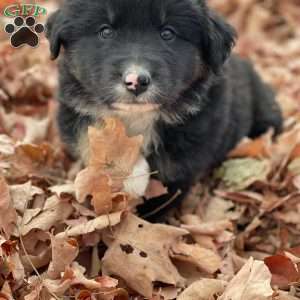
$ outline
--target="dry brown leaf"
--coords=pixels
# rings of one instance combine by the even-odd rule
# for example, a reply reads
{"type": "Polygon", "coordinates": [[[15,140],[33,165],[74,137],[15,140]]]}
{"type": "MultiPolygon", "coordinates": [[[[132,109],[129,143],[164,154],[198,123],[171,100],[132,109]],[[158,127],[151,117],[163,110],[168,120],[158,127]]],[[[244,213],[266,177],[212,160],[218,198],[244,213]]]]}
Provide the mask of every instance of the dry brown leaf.
{"type": "Polygon", "coordinates": [[[208,204],[202,217],[204,222],[208,222],[226,220],[235,220],[239,219],[242,213],[242,211],[238,209],[237,204],[236,206],[233,202],[217,197],[213,197],[208,204]]]}
{"type": "Polygon", "coordinates": [[[25,274],[24,267],[20,258],[19,252],[15,251],[8,256],[7,257],[7,263],[9,267],[13,281],[12,280],[15,289],[16,289],[23,285],[24,277],[25,279],[25,274]]]}
{"type": "Polygon", "coordinates": [[[26,300],[39,300],[41,299],[50,300],[50,296],[48,295],[47,295],[48,297],[43,298],[43,284],[39,279],[35,277],[34,280],[31,280],[29,281],[31,290],[29,294],[28,294],[23,298],[26,300]]]}
{"type": "Polygon", "coordinates": [[[172,244],[181,236],[187,233],[185,230],[165,225],[157,224],[151,224],[129,213],[115,230],[112,237],[111,232],[106,232],[107,239],[113,239],[103,259],[103,270],[104,274],[111,274],[116,275],[124,279],[129,286],[144,296],[150,298],[153,293],[153,281],[159,281],[170,285],[181,286],[183,283],[183,279],[179,274],[169,257],[169,250],[172,244]]]}
{"type": "Polygon", "coordinates": [[[57,185],[50,187],[49,189],[52,193],[56,193],[59,197],[62,194],[70,194],[75,195],[75,193],[74,184],[71,182],[66,182],[65,184],[57,185]]]}
{"type": "Polygon", "coordinates": [[[196,225],[181,225],[181,227],[187,230],[192,233],[199,234],[207,235],[211,235],[213,236],[218,235],[225,231],[227,229],[231,230],[233,229],[233,225],[231,221],[227,220],[221,220],[223,221],[209,222],[204,222],[200,224],[196,225]]]}
{"type": "Polygon", "coordinates": [[[84,203],[91,196],[91,202],[95,210],[96,214],[100,215],[107,214],[111,212],[113,207],[112,200],[113,195],[112,192],[112,182],[111,178],[107,175],[103,174],[99,168],[92,167],[88,167],[80,172],[77,176],[75,182],[76,192],[76,197],[80,203],[84,203]]]}
{"type": "Polygon", "coordinates": [[[286,292],[283,292],[279,291],[279,295],[277,296],[276,296],[275,300],[298,300],[299,298],[300,297],[295,297],[291,295],[286,292]]]}
{"type": "Polygon", "coordinates": [[[60,237],[65,235],[66,234],[69,236],[76,236],[88,234],[93,232],[97,230],[102,230],[110,226],[114,226],[120,223],[122,212],[118,212],[107,215],[100,216],[96,218],[86,222],[82,224],[76,225],[70,228],[66,231],[66,233],[63,232],[57,235],[60,237]]]}
{"type": "Polygon", "coordinates": [[[169,286],[165,287],[161,287],[154,289],[154,297],[152,298],[158,297],[158,299],[162,298],[165,300],[177,299],[178,294],[179,290],[179,289],[173,286],[169,286]]]}
{"type": "Polygon", "coordinates": [[[0,292],[0,299],[3,300],[14,300],[11,288],[8,282],[6,280],[5,283],[4,283],[0,292]]]}
{"type": "Polygon", "coordinates": [[[110,169],[117,168],[119,172],[129,175],[132,171],[132,169],[139,157],[140,150],[143,140],[143,136],[131,137],[127,137],[125,127],[119,119],[108,118],[104,121],[105,123],[103,129],[99,130],[92,127],[89,128],[90,151],[89,160],[89,165],[96,166],[102,166],[103,169],[110,169]]]}
{"type": "Polygon", "coordinates": [[[52,293],[57,294],[55,295],[61,296],[71,287],[77,285],[83,285],[86,289],[94,291],[104,291],[108,288],[115,288],[118,284],[118,280],[108,277],[101,277],[93,279],[87,279],[84,274],[85,272],[85,268],[81,266],[75,261],[70,267],[67,267],[62,278],[58,280],[54,280],[48,279],[43,280],[43,283],[48,290],[52,293]]]}
{"type": "Polygon", "coordinates": [[[9,239],[15,228],[15,224],[17,223],[17,214],[15,209],[13,206],[13,202],[10,195],[9,188],[9,187],[5,179],[1,174],[0,176],[0,231],[4,232],[5,235],[7,239],[9,239]]]}
{"type": "Polygon", "coordinates": [[[271,277],[272,277],[270,272],[263,262],[254,260],[252,257],[248,261],[233,279],[229,283],[219,300],[267,300],[273,295],[273,291],[271,287],[271,277]]]}
{"type": "Polygon", "coordinates": [[[267,266],[272,274],[272,283],[274,286],[278,286],[280,288],[284,289],[288,288],[291,283],[294,283],[300,280],[300,273],[296,264],[288,257],[284,255],[279,254],[274,256],[266,257],[264,261],[267,266]]]}
{"type": "Polygon", "coordinates": [[[171,247],[171,257],[177,260],[190,263],[196,266],[209,274],[213,274],[222,267],[222,260],[220,256],[211,250],[201,247],[196,244],[187,244],[183,242],[178,242],[171,247]]]}
{"type": "Polygon", "coordinates": [[[69,202],[65,202],[61,200],[55,195],[46,200],[45,205],[42,211],[35,217],[31,221],[20,228],[20,234],[25,235],[33,229],[40,229],[46,231],[53,227],[57,226],[61,221],[61,223],[71,215],[73,211],[73,207],[69,202]]]}
{"type": "Polygon", "coordinates": [[[51,249],[50,247],[46,247],[48,248],[41,249],[38,254],[32,255],[25,255],[21,257],[22,262],[25,270],[25,272],[30,273],[35,270],[32,268],[32,264],[37,269],[48,266],[51,260],[51,249]]]}
{"type": "MultiPolygon", "coordinates": [[[[54,148],[46,142],[39,145],[31,144],[20,144],[16,146],[14,155],[8,157],[4,160],[8,165],[7,169],[5,173],[6,177],[11,180],[15,180],[20,178],[24,179],[25,178],[37,176],[47,177],[49,175],[55,170],[55,175],[59,174],[56,168],[58,166],[62,167],[60,160],[58,159],[62,159],[61,152],[54,151],[54,148]]],[[[63,169],[59,171],[63,173],[63,169]]]]}
{"type": "Polygon", "coordinates": [[[13,140],[9,136],[2,134],[0,134],[0,154],[5,156],[12,155],[15,153],[15,144],[13,140]]]}
{"type": "Polygon", "coordinates": [[[40,120],[30,117],[19,115],[15,113],[11,113],[9,114],[5,112],[1,107],[0,109],[0,117],[3,121],[4,126],[6,131],[11,133],[10,134],[15,140],[22,141],[22,143],[27,144],[38,142],[45,139],[49,124],[49,119],[47,118],[40,120]]]}
{"type": "Polygon", "coordinates": [[[8,188],[10,188],[10,192],[13,202],[13,204],[16,210],[21,213],[24,213],[26,206],[30,200],[32,200],[34,195],[40,195],[44,194],[43,190],[39,188],[32,185],[31,181],[27,181],[29,182],[19,185],[12,185],[8,188]]]}
{"type": "Polygon", "coordinates": [[[124,125],[117,119],[109,118],[104,120],[104,127],[100,129],[90,127],[88,131],[89,145],[90,150],[88,162],[88,167],[80,172],[77,176],[75,182],[75,188],[78,201],[82,203],[88,198],[90,198],[97,214],[100,215],[111,212],[113,207],[113,200],[114,196],[122,191],[124,182],[133,171],[136,164],[140,156],[140,150],[143,140],[142,136],[132,137],[127,137],[124,125]]]}
{"type": "Polygon", "coordinates": [[[80,292],[75,295],[75,300],[96,300],[96,296],[90,291],[86,290],[81,290],[80,292]]]}
{"type": "Polygon", "coordinates": [[[221,295],[224,291],[227,283],[224,281],[213,279],[203,279],[198,281],[197,281],[192,284],[185,290],[181,293],[177,299],[178,300],[209,300],[216,299],[217,296],[221,295]]]}
{"type": "Polygon", "coordinates": [[[251,140],[247,138],[242,141],[236,148],[229,153],[229,157],[232,158],[241,158],[245,157],[260,158],[266,158],[270,157],[271,153],[272,138],[273,132],[274,131],[269,131],[268,133],[254,140],[251,140]]]}
{"type": "Polygon", "coordinates": [[[70,238],[66,237],[59,237],[51,235],[52,258],[52,260],[49,266],[47,273],[50,279],[56,279],[60,277],[61,272],[64,272],[66,267],[70,266],[73,262],[79,253],[79,246],[77,240],[70,238]]]}

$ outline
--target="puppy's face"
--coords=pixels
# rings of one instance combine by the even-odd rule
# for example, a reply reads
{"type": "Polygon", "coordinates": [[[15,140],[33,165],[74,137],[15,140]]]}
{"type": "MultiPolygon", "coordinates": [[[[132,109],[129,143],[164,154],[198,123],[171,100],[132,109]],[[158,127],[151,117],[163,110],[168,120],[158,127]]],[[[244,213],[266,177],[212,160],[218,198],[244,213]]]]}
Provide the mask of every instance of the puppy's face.
{"type": "Polygon", "coordinates": [[[199,104],[184,97],[187,90],[191,89],[194,83],[207,80],[210,73],[216,72],[223,63],[228,55],[233,42],[233,30],[219,18],[210,12],[203,1],[187,0],[84,0],[66,1],[62,8],[49,19],[48,26],[48,36],[50,40],[52,54],[54,58],[58,56],[61,45],[65,48],[65,66],[85,91],[88,96],[83,98],[79,106],[88,109],[104,109],[134,112],[157,110],[167,113],[175,111],[179,114],[188,111],[196,111],[199,104]]]}

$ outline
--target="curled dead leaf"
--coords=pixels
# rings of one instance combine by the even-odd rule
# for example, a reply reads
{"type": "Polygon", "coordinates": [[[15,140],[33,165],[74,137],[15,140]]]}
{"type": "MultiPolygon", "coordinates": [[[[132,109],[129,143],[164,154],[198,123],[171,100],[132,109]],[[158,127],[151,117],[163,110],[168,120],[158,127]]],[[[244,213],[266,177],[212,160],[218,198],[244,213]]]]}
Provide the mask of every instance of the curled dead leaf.
{"type": "Polygon", "coordinates": [[[177,299],[180,300],[209,300],[214,299],[219,296],[223,293],[227,284],[225,281],[218,280],[214,279],[203,279],[198,281],[197,281],[192,284],[185,290],[181,293],[177,299]]]}
{"type": "Polygon", "coordinates": [[[114,226],[118,224],[121,220],[122,212],[118,212],[107,215],[103,215],[93,219],[89,221],[87,221],[82,224],[76,225],[68,229],[66,233],[59,233],[58,236],[63,236],[66,234],[69,236],[73,236],[84,235],[95,231],[96,230],[102,230],[110,226],[114,226]]]}
{"type": "Polygon", "coordinates": [[[55,226],[66,219],[71,215],[74,210],[72,206],[69,202],[65,202],[60,199],[55,195],[46,200],[43,210],[28,223],[20,228],[20,234],[25,235],[29,233],[33,229],[40,229],[44,231],[48,231],[51,227],[55,226]]]}
{"type": "Polygon", "coordinates": [[[263,262],[254,260],[252,257],[248,261],[233,279],[229,283],[226,288],[219,300],[251,300],[255,299],[260,300],[267,300],[273,295],[273,291],[271,287],[271,278],[272,276],[268,269],[263,262]]]}
{"type": "Polygon", "coordinates": [[[171,247],[171,255],[174,259],[190,263],[198,267],[202,270],[210,274],[213,274],[222,267],[222,261],[220,256],[211,250],[201,247],[196,244],[187,244],[183,242],[178,242],[171,247]]]}

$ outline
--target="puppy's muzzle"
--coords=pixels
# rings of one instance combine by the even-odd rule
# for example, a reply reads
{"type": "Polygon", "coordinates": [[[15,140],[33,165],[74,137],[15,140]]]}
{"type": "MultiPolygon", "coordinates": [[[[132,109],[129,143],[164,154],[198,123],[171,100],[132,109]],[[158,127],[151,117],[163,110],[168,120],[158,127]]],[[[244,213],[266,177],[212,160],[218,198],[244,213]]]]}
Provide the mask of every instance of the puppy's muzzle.
{"type": "Polygon", "coordinates": [[[126,87],[128,91],[132,93],[136,96],[138,96],[143,93],[147,91],[151,83],[151,75],[146,71],[144,70],[139,72],[135,71],[128,71],[124,73],[123,78],[123,83],[126,87]]]}

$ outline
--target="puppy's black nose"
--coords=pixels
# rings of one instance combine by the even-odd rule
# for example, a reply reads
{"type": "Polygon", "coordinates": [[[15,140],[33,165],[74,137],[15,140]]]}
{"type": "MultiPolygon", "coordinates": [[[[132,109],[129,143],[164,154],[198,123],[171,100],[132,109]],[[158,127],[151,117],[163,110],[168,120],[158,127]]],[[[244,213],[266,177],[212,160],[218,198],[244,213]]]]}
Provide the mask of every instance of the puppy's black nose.
{"type": "Polygon", "coordinates": [[[127,73],[126,73],[123,80],[127,90],[133,93],[137,96],[145,92],[148,88],[151,82],[151,75],[145,72],[141,73],[129,72],[127,73]]]}

